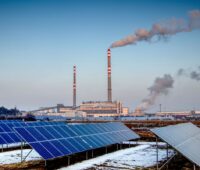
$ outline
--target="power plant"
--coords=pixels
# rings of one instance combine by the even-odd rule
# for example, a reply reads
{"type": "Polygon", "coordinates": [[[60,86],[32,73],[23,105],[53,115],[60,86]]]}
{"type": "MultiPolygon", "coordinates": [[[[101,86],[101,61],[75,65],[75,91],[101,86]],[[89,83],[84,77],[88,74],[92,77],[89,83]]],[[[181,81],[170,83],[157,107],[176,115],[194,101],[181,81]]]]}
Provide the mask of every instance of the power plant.
{"type": "MultiPolygon", "coordinates": [[[[36,110],[31,111],[28,113],[33,113],[36,115],[48,114],[49,115],[60,115],[68,117],[77,117],[78,114],[80,118],[81,117],[108,117],[129,116],[145,116],[144,110],[142,108],[144,107],[137,107],[135,111],[134,112],[130,114],[128,109],[127,107],[123,107],[122,103],[119,101],[113,101],[112,98],[112,84],[111,79],[112,81],[111,75],[112,77],[111,70],[111,50],[107,48],[107,100],[101,101],[83,101],[78,107],[77,104],[77,81],[76,77],[77,71],[76,65],[73,66],[73,102],[72,106],[66,106],[62,104],[58,104],[55,106],[47,107],[43,107],[36,110]]],[[[156,95],[158,95],[158,90],[162,91],[160,92],[165,91],[172,87],[173,81],[173,79],[168,75],[165,75],[165,76],[158,79],[163,81],[155,81],[151,88],[157,92],[157,93],[152,93],[153,95],[149,95],[145,102],[144,106],[148,106],[148,102],[151,103],[152,99],[155,99],[155,94],[156,95]],[[159,90],[155,88],[159,87],[159,90]],[[163,82],[168,82],[166,83],[161,83],[163,82]],[[169,86],[164,86],[165,84],[169,86]]],[[[170,116],[168,115],[175,116],[190,116],[192,112],[188,111],[184,112],[177,113],[179,112],[161,112],[161,109],[160,112],[150,115],[161,116],[170,116]]],[[[199,115],[200,113],[200,112],[197,111],[195,115],[199,115]]]]}
{"type": "Polygon", "coordinates": [[[73,67],[73,105],[71,106],[64,106],[63,104],[59,104],[53,107],[44,107],[30,112],[34,113],[43,114],[43,113],[48,114],[59,114],[64,115],[62,114],[75,115],[78,111],[78,113],[82,113],[82,115],[92,117],[105,117],[103,116],[110,117],[119,116],[123,113],[129,114],[127,108],[124,109],[121,102],[112,100],[112,92],[111,73],[111,51],[109,48],[107,51],[107,100],[103,101],[85,101],[80,104],[80,106],[77,106],[76,102],[77,98],[77,82],[76,77],[77,69],[75,64],[73,67]],[[122,111],[125,110],[125,112],[122,111]]]}

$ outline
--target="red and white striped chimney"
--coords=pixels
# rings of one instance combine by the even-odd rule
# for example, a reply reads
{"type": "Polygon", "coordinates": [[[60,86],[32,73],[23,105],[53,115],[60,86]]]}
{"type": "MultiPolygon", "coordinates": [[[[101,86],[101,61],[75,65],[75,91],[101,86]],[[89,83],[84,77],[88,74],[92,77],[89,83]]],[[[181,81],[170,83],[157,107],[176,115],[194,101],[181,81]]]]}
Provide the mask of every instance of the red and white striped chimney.
{"type": "Polygon", "coordinates": [[[74,64],[73,69],[73,108],[76,108],[76,67],[74,64]]]}
{"type": "Polygon", "coordinates": [[[108,102],[112,102],[112,95],[111,80],[111,52],[109,48],[107,51],[108,68],[107,66],[108,72],[108,102]]]}

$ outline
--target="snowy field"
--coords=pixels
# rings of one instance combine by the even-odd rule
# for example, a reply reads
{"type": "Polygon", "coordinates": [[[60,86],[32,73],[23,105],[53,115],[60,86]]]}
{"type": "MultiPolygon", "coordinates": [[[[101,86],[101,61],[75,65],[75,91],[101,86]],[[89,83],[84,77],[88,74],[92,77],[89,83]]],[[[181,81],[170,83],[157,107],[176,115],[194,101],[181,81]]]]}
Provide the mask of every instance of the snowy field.
{"type": "MultiPolygon", "coordinates": [[[[91,168],[94,168],[98,170],[102,170],[119,169],[121,170],[139,168],[152,166],[156,164],[156,153],[155,142],[137,142],[138,146],[120,150],[110,153],[91,159],[83,161],[67,167],[62,168],[59,170],[83,170],[91,168]]],[[[5,164],[9,164],[20,163],[21,161],[21,150],[15,150],[13,151],[9,151],[0,153],[0,165],[5,164]]],[[[26,159],[26,161],[40,160],[42,159],[41,157],[36,151],[32,150],[30,154],[26,159]]],[[[159,161],[166,159],[166,150],[162,149],[159,149],[159,161]]],[[[23,152],[23,159],[30,151],[30,149],[24,149],[23,152]]],[[[158,142],[159,146],[163,146],[166,144],[164,143],[159,143],[158,142]]],[[[169,156],[173,154],[173,153],[170,149],[169,152],[169,156]]],[[[135,142],[131,142],[131,144],[135,144],[135,142]]],[[[129,142],[126,143],[129,144],[129,142]]]]}
{"type": "Polygon", "coordinates": [[[21,143],[15,143],[13,144],[7,144],[9,145],[3,144],[0,148],[1,150],[3,146],[4,149],[5,148],[10,148],[17,147],[21,146],[21,143]]]}
{"type": "MultiPolygon", "coordinates": [[[[151,144],[156,144],[154,143],[146,144],[142,143],[144,144],[138,146],[121,150],[101,156],[74,164],[65,168],[61,168],[60,170],[83,170],[91,168],[94,168],[98,170],[109,170],[114,169],[114,170],[118,169],[122,170],[140,168],[146,167],[150,167],[156,164],[156,148],[151,144]]],[[[162,149],[159,149],[159,161],[166,159],[166,150],[162,149]]],[[[169,156],[173,154],[173,153],[170,149],[169,152],[169,156]]],[[[163,142],[159,144],[163,145],[163,142]]]]}
{"type": "MultiPolygon", "coordinates": [[[[12,151],[9,151],[0,153],[0,164],[9,164],[20,163],[21,161],[21,150],[16,150],[12,151]]],[[[28,157],[27,156],[26,161],[35,160],[40,160],[42,159],[40,155],[34,150],[32,150],[32,151],[28,157]]],[[[29,153],[31,149],[24,149],[23,152],[23,158],[29,153]]]]}

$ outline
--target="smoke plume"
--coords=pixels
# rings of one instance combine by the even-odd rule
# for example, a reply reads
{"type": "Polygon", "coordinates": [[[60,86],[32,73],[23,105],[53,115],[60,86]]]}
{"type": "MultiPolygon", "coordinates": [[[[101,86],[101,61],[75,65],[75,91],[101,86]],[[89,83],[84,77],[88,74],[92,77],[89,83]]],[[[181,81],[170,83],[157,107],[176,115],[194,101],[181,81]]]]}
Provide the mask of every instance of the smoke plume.
{"type": "Polygon", "coordinates": [[[197,66],[199,67],[195,70],[191,70],[193,71],[186,69],[182,69],[184,68],[179,69],[177,73],[178,76],[185,76],[197,81],[200,81],[200,66],[197,66]]]}
{"type": "Polygon", "coordinates": [[[154,81],[153,85],[148,88],[149,92],[150,92],[148,96],[144,99],[143,99],[141,104],[140,104],[138,108],[140,108],[140,110],[145,110],[149,108],[150,106],[154,104],[158,96],[162,95],[166,95],[168,94],[170,89],[173,88],[174,80],[170,74],[166,74],[162,77],[157,77],[154,81]]]}
{"type": "Polygon", "coordinates": [[[188,20],[180,19],[173,18],[173,19],[158,23],[153,24],[150,30],[142,29],[138,29],[135,33],[124,38],[113,43],[112,42],[111,48],[120,47],[128,45],[135,44],[140,41],[146,41],[151,42],[152,38],[156,37],[158,40],[165,39],[169,36],[182,32],[189,32],[195,29],[200,29],[200,10],[193,10],[188,12],[188,20]]]}

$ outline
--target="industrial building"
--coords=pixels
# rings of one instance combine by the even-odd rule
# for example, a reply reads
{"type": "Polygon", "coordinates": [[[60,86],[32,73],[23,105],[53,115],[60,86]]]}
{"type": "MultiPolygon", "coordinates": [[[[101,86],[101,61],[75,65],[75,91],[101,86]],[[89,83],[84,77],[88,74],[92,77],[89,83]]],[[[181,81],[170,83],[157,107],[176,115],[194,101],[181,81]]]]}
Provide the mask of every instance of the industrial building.
{"type": "Polygon", "coordinates": [[[77,94],[76,91],[77,87],[76,80],[76,67],[74,64],[73,69],[73,105],[71,106],[65,106],[62,104],[57,104],[57,106],[51,107],[46,107],[36,110],[30,112],[36,115],[44,115],[42,114],[49,115],[56,115],[68,117],[102,117],[106,117],[125,116],[129,114],[129,109],[126,107],[122,107],[122,103],[118,101],[112,101],[112,92],[111,71],[111,51],[109,48],[107,51],[107,101],[92,101],[84,102],[79,106],[76,105],[77,94]]]}
{"type": "Polygon", "coordinates": [[[158,112],[157,111],[156,116],[195,116],[200,115],[200,111],[196,111],[192,110],[193,111],[172,111],[158,112]]]}
{"type": "Polygon", "coordinates": [[[45,113],[65,113],[69,111],[72,111],[73,109],[73,107],[71,106],[65,106],[62,104],[57,104],[56,106],[48,107],[42,107],[36,110],[30,111],[32,113],[37,113],[39,114],[42,113],[40,114],[45,113]]]}
{"type": "Polygon", "coordinates": [[[116,101],[114,102],[109,102],[105,101],[105,102],[100,101],[94,102],[95,101],[90,101],[88,102],[83,102],[80,106],[79,110],[83,112],[85,112],[88,117],[100,117],[107,116],[105,117],[114,116],[120,116],[122,113],[122,105],[121,103],[116,101]]]}

